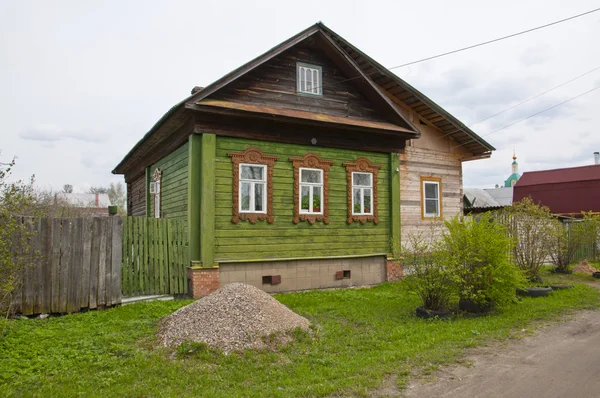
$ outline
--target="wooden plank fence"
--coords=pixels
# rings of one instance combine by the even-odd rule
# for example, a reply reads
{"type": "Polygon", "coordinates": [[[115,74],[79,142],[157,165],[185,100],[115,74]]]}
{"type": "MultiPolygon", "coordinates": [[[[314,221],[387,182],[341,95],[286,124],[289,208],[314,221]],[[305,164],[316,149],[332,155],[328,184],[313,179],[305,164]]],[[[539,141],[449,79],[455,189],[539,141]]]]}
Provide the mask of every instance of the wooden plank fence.
{"type": "Polygon", "coordinates": [[[122,287],[123,296],[132,296],[162,294],[182,295],[188,293],[187,271],[188,255],[187,231],[184,222],[180,220],[162,219],[139,217],[124,217],[122,287]]]}
{"type": "Polygon", "coordinates": [[[24,269],[17,284],[17,288],[13,293],[13,311],[26,315],[45,313],[68,313],[77,312],[85,308],[91,309],[116,305],[121,302],[121,271],[123,219],[119,217],[47,218],[27,218],[23,217],[19,220],[27,225],[28,230],[34,232],[30,240],[32,265],[24,269]]]}

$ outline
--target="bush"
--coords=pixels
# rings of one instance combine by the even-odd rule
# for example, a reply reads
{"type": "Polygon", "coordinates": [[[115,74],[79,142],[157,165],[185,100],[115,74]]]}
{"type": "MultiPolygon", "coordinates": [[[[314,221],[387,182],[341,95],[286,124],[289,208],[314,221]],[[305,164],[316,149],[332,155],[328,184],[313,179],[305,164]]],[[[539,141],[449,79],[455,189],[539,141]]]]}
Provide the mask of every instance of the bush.
{"type": "Polygon", "coordinates": [[[22,217],[15,217],[22,215],[36,215],[35,211],[31,209],[33,201],[32,190],[32,181],[27,184],[20,181],[9,182],[8,178],[15,163],[14,160],[8,163],[0,163],[0,313],[10,312],[10,305],[12,301],[12,292],[18,287],[22,270],[36,260],[36,255],[31,250],[29,242],[33,232],[29,223],[23,221],[22,217]]]}
{"type": "Polygon", "coordinates": [[[445,223],[447,230],[443,236],[443,251],[446,256],[447,267],[452,273],[454,282],[457,286],[458,294],[461,299],[468,300],[484,306],[507,303],[515,300],[515,290],[523,281],[522,273],[510,262],[508,253],[513,244],[504,225],[495,221],[490,213],[483,213],[476,218],[464,219],[458,216],[445,223]]]}
{"type": "Polygon", "coordinates": [[[550,258],[555,267],[555,271],[565,273],[568,269],[570,264],[576,260],[576,256],[578,251],[586,246],[591,246],[596,244],[598,230],[600,222],[600,218],[591,214],[585,212],[582,220],[570,221],[563,223],[556,223],[556,230],[553,236],[554,240],[554,245],[550,253],[550,258]]]}
{"type": "Polygon", "coordinates": [[[409,234],[407,244],[401,248],[401,255],[404,259],[404,268],[407,276],[404,280],[410,290],[417,294],[423,303],[423,308],[434,311],[439,311],[448,309],[452,300],[456,297],[455,286],[451,272],[445,265],[444,253],[436,230],[438,225],[434,222],[429,234],[420,233],[416,234],[409,234]]]}
{"type": "Polygon", "coordinates": [[[531,198],[524,198],[505,210],[504,222],[508,229],[510,235],[515,243],[513,251],[513,260],[518,267],[525,272],[525,276],[531,281],[538,281],[541,266],[546,262],[553,250],[555,244],[557,227],[558,222],[550,212],[548,207],[536,205],[531,198]]]}

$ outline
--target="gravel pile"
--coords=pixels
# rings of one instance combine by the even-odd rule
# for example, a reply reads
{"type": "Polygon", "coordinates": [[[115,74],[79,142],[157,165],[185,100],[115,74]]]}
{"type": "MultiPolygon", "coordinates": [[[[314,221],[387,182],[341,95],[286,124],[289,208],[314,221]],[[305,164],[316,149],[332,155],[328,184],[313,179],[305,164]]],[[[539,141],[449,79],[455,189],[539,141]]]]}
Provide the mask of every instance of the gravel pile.
{"type": "Polygon", "coordinates": [[[299,328],[307,331],[310,323],[307,319],[298,315],[279,302],[268,294],[252,286],[240,283],[227,284],[215,292],[187,306],[181,308],[161,321],[158,336],[159,343],[165,347],[178,345],[185,341],[204,342],[213,347],[218,348],[226,352],[242,350],[250,348],[264,348],[266,345],[262,337],[299,328]]]}
{"type": "Polygon", "coordinates": [[[595,272],[598,272],[598,270],[587,262],[587,260],[583,260],[573,268],[573,272],[581,273],[585,273],[591,275],[595,272]]]}

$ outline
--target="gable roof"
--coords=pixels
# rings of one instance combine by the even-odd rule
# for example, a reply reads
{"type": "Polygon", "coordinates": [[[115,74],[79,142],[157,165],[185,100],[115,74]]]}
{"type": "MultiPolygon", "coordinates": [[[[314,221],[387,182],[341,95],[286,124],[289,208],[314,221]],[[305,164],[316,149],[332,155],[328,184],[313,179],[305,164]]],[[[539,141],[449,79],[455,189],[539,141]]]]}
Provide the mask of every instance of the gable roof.
{"type": "MultiPolygon", "coordinates": [[[[139,159],[151,150],[158,142],[147,148],[143,148],[155,132],[164,128],[172,118],[180,116],[187,110],[206,110],[206,106],[212,107],[210,111],[214,110],[216,103],[202,102],[212,94],[291,47],[314,35],[318,35],[324,45],[331,49],[331,54],[336,57],[335,61],[350,78],[363,89],[368,99],[381,105],[391,120],[401,128],[395,130],[406,138],[419,138],[420,132],[399,110],[396,104],[404,104],[414,110],[422,118],[462,145],[476,157],[489,157],[494,148],[462,123],[406,82],[356,48],[320,22],[313,25],[231,72],[201,90],[195,92],[174,106],[154,125],[113,170],[113,174],[124,174],[135,158],[139,159]]],[[[249,110],[259,114],[269,110],[262,109],[249,110]]],[[[385,124],[375,127],[387,131],[385,124]]],[[[296,117],[287,114],[285,117],[296,117]]]]}
{"type": "Polygon", "coordinates": [[[578,182],[585,181],[600,180],[600,165],[590,165],[586,166],[537,171],[525,172],[523,174],[515,186],[520,188],[526,186],[549,184],[557,184],[571,182],[578,182]]]}

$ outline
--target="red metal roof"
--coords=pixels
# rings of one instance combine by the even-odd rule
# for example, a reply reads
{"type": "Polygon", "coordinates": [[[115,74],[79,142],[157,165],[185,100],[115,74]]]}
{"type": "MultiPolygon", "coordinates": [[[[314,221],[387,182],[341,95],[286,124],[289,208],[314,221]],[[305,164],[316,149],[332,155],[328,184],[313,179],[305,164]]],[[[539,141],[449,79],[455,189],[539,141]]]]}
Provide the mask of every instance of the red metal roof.
{"type": "Polygon", "coordinates": [[[590,165],[588,166],[584,166],[558,169],[527,172],[523,173],[516,185],[520,187],[530,185],[549,184],[580,181],[600,180],[600,165],[590,165]]]}
{"type": "Polygon", "coordinates": [[[578,214],[584,211],[600,212],[600,165],[587,166],[540,171],[530,172],[525,172],[514,187],[513,203],[530,196],[534,202],[549,207],[551,212],[555,214],[578,214]]]}

